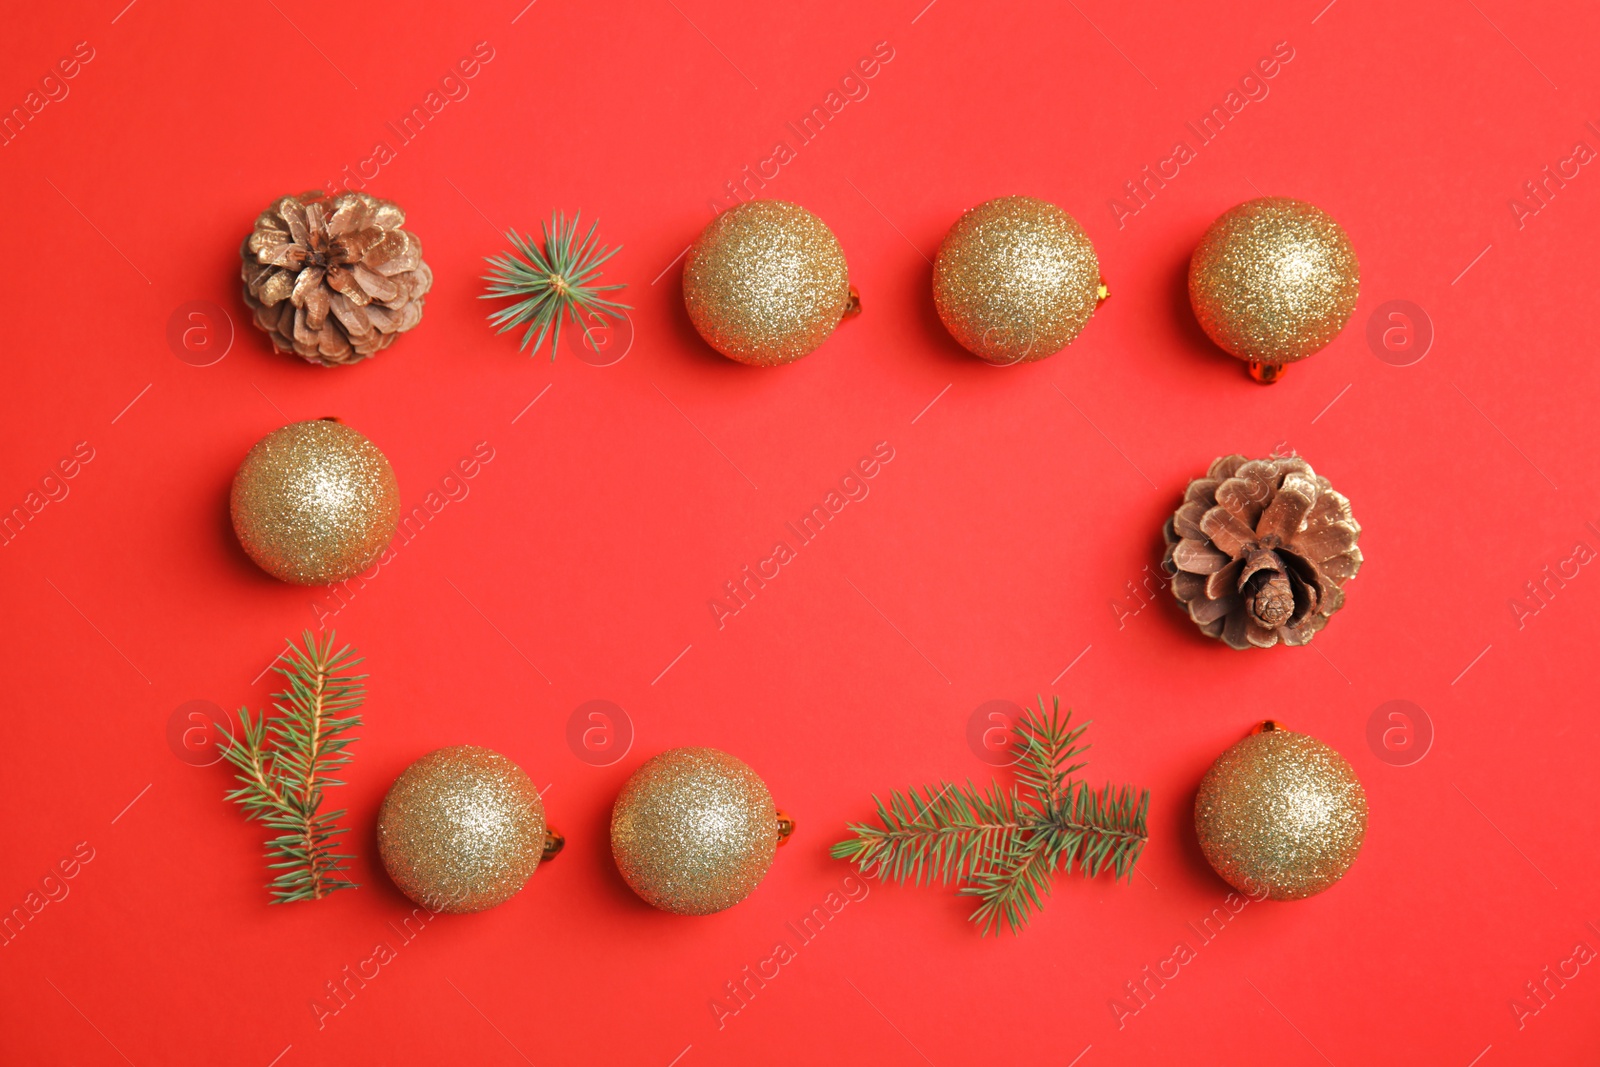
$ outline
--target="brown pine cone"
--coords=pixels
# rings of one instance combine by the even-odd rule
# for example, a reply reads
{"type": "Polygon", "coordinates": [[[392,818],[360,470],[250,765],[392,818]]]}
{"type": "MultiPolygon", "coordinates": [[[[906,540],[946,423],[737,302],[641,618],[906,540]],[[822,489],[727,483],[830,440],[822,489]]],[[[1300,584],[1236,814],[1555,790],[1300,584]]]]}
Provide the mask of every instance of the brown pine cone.
{"type": "Polygon", "coordinates": [[[420,239],[402,228],[405,215],[396,204],[355,191],[331,197],[319,189],[283,197],[261,214],[241,250],[245,300],[253,310],[255,322],[279,349],[325,367],[353,363],[376,353],[421,320],[424,296],[432,284],[432,271],[422,259],[420,239]]]}
{"type": "Polygon", "coordinates": [[[1363,558],[1357,544],[1360,531],[1347,499],[1295,455],[1248,461],[1240,454],[1215,459],[1205,477],[1190,482],[1181,506],[1165,526],[1166,550],[1165,565],[1175,596],[1203,632],[1237,649],[1274,646],[1280,638],[1288,645],[1306,645],[1344,603],[1343,584],[1355,576],[1363,558]]]}

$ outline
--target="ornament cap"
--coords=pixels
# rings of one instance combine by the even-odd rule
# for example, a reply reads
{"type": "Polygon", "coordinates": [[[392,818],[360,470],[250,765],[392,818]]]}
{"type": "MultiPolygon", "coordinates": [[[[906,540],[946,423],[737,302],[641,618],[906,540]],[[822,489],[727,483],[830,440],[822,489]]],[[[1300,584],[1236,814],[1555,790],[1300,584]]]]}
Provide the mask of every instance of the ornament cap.
{"type": "Polygon", "coordinates": [[[1284,730],[1282,724],[1274,720],[1268,719],[1256,724],[1251,731],[1251,736],[1272,732],[1284,730]]]}
{"type": "Polygon", "coordinates": [[[863,311],[859,292],[856,286],[851,284],[848,290],[848,298],[841,316],[841,322],[858,316],[863,311]]]}
{"type": "Polygon", "coordinates": [[[548,862],[563,851],[566,841],[565,836],[557,829],[547,825],[545,835],[545,839],[541,856],[541,862],[548,862]]]}
{"type": "Polygon", "coordinates": [[[1260,384],[1273,384],[1280,380],[1285,372],[1287,365],[1280,363],[1270,363],[1252,360],[1247,362],[1247,369],[1251,378],[1260,384]]]}
{"type": "Polygon", "coordinates": [[[779,847],[787,844],[797,825],[793,817],[779,808],[776,814],[777,826],[777,843],[779,847]]]}

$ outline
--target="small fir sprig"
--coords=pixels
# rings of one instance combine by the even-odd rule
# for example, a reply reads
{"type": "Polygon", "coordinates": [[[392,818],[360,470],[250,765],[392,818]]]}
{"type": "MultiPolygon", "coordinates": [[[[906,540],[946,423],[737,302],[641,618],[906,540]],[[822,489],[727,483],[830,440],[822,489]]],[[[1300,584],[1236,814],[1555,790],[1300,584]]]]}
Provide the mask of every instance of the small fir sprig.
{"type": "Polygon", "coordinates": [[[582,329],[586,339],[592,335],[590,322],[600,315],[620,319],[629,306],[600,295],[626,287],[622,284],[596,285],[601,266],[619,250],[598,245],[595,238],[597,223],[578,239],[578,214],[569,221],[558,210],[549,224],[542,224],[542,246],[531,236],[520,235],[513,229],[506,234],[514,250],[486,260],[494,270],[482,279],[491,284],[481,299],[514,298],[516,302],[487,316],[499,334],[527,324],[520,347],[525,350],[531,342],[536,353],[551,331],[551,360],[555,360],[564,318],[582,329]]]}
{"type": "Polygon", "coordinates": [[[1061,718],[1059,698],[1047,715],[1041,695],[1038,711],[1028,710],[1014,728],[1021,754],[1016,765],[1016,783],[1007,791],[996,781],[986,791],[970,781],[889,794],[888,804],[874,796],[879,824],[851,824],[852,838],[833,845],[832,856],[855,863],[863,873],[904,883],[959,883],[959,893],[979,898],[971,917],[984,934],[997,933],[1002,923],[1018,935],[1049,893],[1053,871],[1078,869],[1091,878],[1109,867],[1117,878],[1129,877],[1147,840],[1148,790],[1106,785],[1097,791],[1071,777],[1087,765],[1079,759],[1089,746],[1079,743],[1087,724],[1070,727],[1071,711],[1061,718]]]}
{"type": "Polygon", "coordinates": [[[267,842],[268,869],[279,872],[268,885],[273,904],[318,899],[340,889],[357,888],[345,874],[350,855],[333,851],[346,828],[338,825],[346,810],[321,811],[325,788],[345,784],[332,775],[351,759],[345,748],[355,739],[347,734],[362,723],[357,710],[365,699],[364,675],[353,672],[363,661],[348,644],[334,652],[334,636],[330,631],[320,642],[307,630],[303,635],[304,649],[290,644],[274,669],[288,680],[288,688],[275,694],[274,715],[252,718],[248,708],[240,708],[240,736],[228,740],[223,752],[241,786],[225,796],[243,806],[246,816],[282,833],[267,842]]]}

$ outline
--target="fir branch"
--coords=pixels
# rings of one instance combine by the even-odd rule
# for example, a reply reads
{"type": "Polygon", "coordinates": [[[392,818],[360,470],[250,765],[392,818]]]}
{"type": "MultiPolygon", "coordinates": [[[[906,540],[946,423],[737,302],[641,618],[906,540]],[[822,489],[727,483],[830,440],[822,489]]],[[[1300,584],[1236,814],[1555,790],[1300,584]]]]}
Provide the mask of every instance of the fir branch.
{"type": "Polygon", "coordinates": [[[1019,781],[1032,791],[1041,807],[1048,805],[1051,799],[1060,796],[1066,779],[1087,767],[1087,762],[1079,759],[1090,746],[1078,743],[1088,723],[1070,729],[1070,710],[1065,721],[1060,718],[1059,699],[1055,698],[1049,717],[1045,717],[1043,698],[1041,694],[1037,716],[1030,709],[1015,728],[1022,751],[1017,763],[1019,781]]]}
{"type": "Polygon", "coordinates": [[[1003,920],[1016,935],[1024,927],[1032,911],[1042,906],[1041,895],[1048,895],[1051,873],[1055,865],[1050,830],[1042,830],[1018,839],[1017,845],[985,868],[974,873],[972,884],[960,887],[958,894],[979,896],[980,904],[969,918],[978,924],[983,936],[997,931],[1003,920]]]}
{"type": "Polygon", "coordinates": [[[542,224],[543,245],[510,229],[506,235],[514,250],[485,260],[494,269],[482,279],[491,284],[481,299],[514,298],[516,302],[489,315],[489,321],[502,333],[527,324],[520,347],[525,350],[531,342],[536,353],[550,332],[552,362],[559,344],[564,318],[583,330],[586,340],[592,337],[591,323],[603,316],[618,318],[630,307],[600,294],[625,288],[624,284],[594,285],[601,266],[619,250],[601,247],[595,239],[597,222],[579,239],[577,214],[570,221],[558,210],[549,224],[542,224]]]}
{"type": "Polygon", "coordinates": [[[987,857],[1007,851],[1013,838],[1030,825],[1017,813],[1021,802],[1015,790],[1005,794],[996,783],[987,794],[970,782],[963,786],[943,782],[937,792],[928,786],[919,797],[914,790],[905,794],[891,792],[888,805],[874,796],[881,825],[856,824],[849,827],[858,836],[833,846],[833,857],[855,862],[865,874],[889,878],[904,884],[963,882],[988,863],[987,857]]]}
{"type": "Polygon", "coordinates": [[[365,698],[364,675],[353,672],[362,661],[348,645],[334,651],[334,636],[331,632],[319,643],[310,631],[303,633],[304,649],[290,645],[274,669],[287,679],[287,689],[275,694],[274,715],[253,717],[247,708],[240,708],[240,734],[226,742],[222,754],[235,769],[238,786],[224,797],[241,805],[247,817],[281,833],[267,841],[268,869],[279,872],[268,885],[274,904],[320,898],[336,890],[357,887],[345,874],[351,855],[334,851],[345,828],[338,824],[345,810],[321,811],[326,787],[345,784],[333,775],[351,759],[346,749],[355,739],[346,734],[362,723],[358,710],[365,698]]]}
{"type": "Polygon", "coordinates": [[[864,874],[906,883],[959,883],[958,893],[979,898],[971,918],[986,936],[1004,925],[1016,935],[1049,894],[1052,874],[1058,869],[1094,877],[1109,868],[1116,878],[1129,878],[1147,840],[1149,791],[1106,785],[1097,791],[1072,776],[1084,769],[1082,736],[1087,724],[1071,727],[1070,712],[1062,718],[1058,698],[1048,714],[1041,695],[1037,712],[1030,709],[1014,727],[1021,753],[1015,775],[1028,794],[993,783],[986,792],[970,782],[891,793],[887,803],[874,797],[878,824],[850,824],[851,838],[833,845],[832,856],[854,863],[864,874]]]}

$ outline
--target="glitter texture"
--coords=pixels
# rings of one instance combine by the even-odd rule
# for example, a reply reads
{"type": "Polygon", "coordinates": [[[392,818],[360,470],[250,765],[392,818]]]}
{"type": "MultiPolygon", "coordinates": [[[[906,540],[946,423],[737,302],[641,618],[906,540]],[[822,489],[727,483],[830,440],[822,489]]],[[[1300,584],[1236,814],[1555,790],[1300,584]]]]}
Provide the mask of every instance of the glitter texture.
{"type": "Polygon", "coordinates": [[[303,585],[322,585],[350,578],[371,566],[395,535],[399,510],[397,480],[385,456],[361,433],[330,419],[294,423],[266,435],[250,450],[233,479],[230,504],[233,525],[242,547],[259,566],[282,581],[303,585]]]}
{"type": "Polygon", "coordinates": [[[1360,274],[1358,259],[1346,233],[1331,216],[1311,204],[1287,198],[1263,198],[1242,203],[1219,217],[1205,233],[1191,260],[1189,278],[1190,302],[1203,329],[1220,347],[1241,360],[1281,365],[1308,357],[1334,340],[1349,318],[1358,298],[1360,274]]]}
{"type": "Polygon", "coordinates": [[[492,908],[516,894],[539,865],[545,844],[546,824],[542,801],[532,781],[512,760],[491,750],[473,745],[439,749],[412,763],[392,784],[379,813],[377,835],[383,863],[397,886],[414,901],[436,911],[467,914],[492,908]]]}
{"type": "Polygon", "coordinates": [[[1367,825],[1366,793],[1349,765],[1335,749],[1308,735],[1273,728],[1249,736],[1223,753],[1206,773],[1199,788],[1195,808],[1196,833],[1207,859],[1227,883],[1251,894],[1265,888],[1271,900],[1295,900],[1322,892],[1341,878],[1358,855],[1367,825]]]}
{"type": "Polygon", "coordinates": [[[631,888],[654,907],[681,914],[708,914],[728,908],[742,900],[760,884],[772,863],[778,840],[776,809],[763,780],[739,759],[711,748],[680,748],[661,753],[644,764],[625,784],[614,806],[611,832],[613,853],[620,872],[631,888]]]}
{"type": "Polygon", "coordinates": [[[780,200],[746,202],[721,214],[708,225],[689,252],[684,266],[683,289],[686,308],[697,330],[711,346],[729,358],[749,365],[771,366],[794,362],[823,343],[844,315],[850,298],[847,264],[835,235],[819,218],[800,206],[780,200]]]}
{"type": "Polygon", "coordinates": [[[1031,197],[1015,196],[988,201],[967,211],[949,230],[938,251],[933,274],[933,292],[937,312],[954,339],[990,364],[1007,365],[1044,359],[1070,343],[1084,327],[1097,306],[1101,277],[1094,247],[1074,217],[1054,205],[1031,197]]]}

